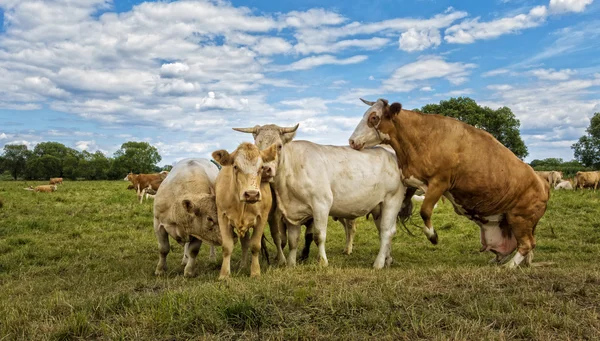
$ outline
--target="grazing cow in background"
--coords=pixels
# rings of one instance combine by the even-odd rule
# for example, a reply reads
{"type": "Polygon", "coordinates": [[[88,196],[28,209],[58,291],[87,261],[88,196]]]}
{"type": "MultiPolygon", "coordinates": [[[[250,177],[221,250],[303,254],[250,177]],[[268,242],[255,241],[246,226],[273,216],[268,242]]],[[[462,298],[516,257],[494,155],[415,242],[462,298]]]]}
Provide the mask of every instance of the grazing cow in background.
{"type": "MultiPolygon", "coordinates": [[[[402,179],[407,186],[413,187],[407,196],[412,196],[416,188],[425,189],[425,198],[419,212],[425,224],[423,230],[433,244],[437,243],[438,237],[431,221],[432,209],[443,194],[452,204],[456,212],[467,217],[479,225],[481,233],[482,251],[490,250],[496,254],[495,261],[500,263],[518,249],[514,257],[505,265],[509,268],[515,268],[525,259],[527,265],[531,263],[535,246],[534,232],[538,222],[545,213],[550,194],[548,183],[537,176],[533,169],[518,158],[490,134],[453,118],[404,110],[399,102],[388,105],[388,100],[380,99],[376,102],[369,102],[361,99],[369,108],[349,139],[350,145],[357,150],[383,143],[390,144],[396,152],[399,167],[402,171],[402,179]]],[[[386,184],[389,178],[381,178],[380,186],[386,184]]]]}
{"type": "Polygon", "coordinates": [[[49,183],[50,185],[63,184],[63,178],[50,178],[49,183]]]}
{"type": "Polygon", "coordinates": [[[214,258],[214,245],[222,245],[221,233],[217,221],[217,211],[214,192],[214,183],[219,171],[216,166],[206,159],[184,159],[177,163],[172,170],[171,174],[165,179],[156,195],[154,205],[154,229],[159,245],[159,261],[156,268],[155,275],[163,275],[167,269],[166,258],[170,250],[169,241],[169,235],[185,247],[182,262],[185,267],[183,276],[190,277],[195,275],[195,264],[197,255],[203,240],[211,244],[211,258],[214,258]]]}
{"type": "Polygon", "coordinates": [[[547,182],[548,182],[549,185],[552,185],[552,171],[535,171],[536,174],[541,178],[547,182]]]}
{"type": "Polygon", "coordinates": [[[556,190],[561,190],[559,189],[568,190],[573,190],[573,187],[570,181],[566,180],[564,181],[562,181],[553,188],[556,190]]]}
{"type": "Polygon", "coordinates": [[[27,190],[35,192],[45,192],[47,193],[56,191],[58,187],[55,185],[42,185],[34,187],[30,186],[29,188],[25,188],[25,190],[27,190]]]}
{"type": "Polygon", "coordinates": [[[576,173],[574,184],[575,189],[582,189],[586,187],[592,187],[596,190],[600,181],[600,171],[590,171],[584,172],[580,171],[576,173]]]}
{"type": "Polygon", "coordinates": [[[164,171],[163,172],[154,174],[134,174],[130,172],[125,179],[131,181],[137,192],[138,199],[142,204],[145,191],[149,187],[157,190],[163,180],[168,176],[168,172],[164,171]]]}
{"type": "Polygon", "coordinates": [[[273,145],[266,149],[261,151],[254,144],[242,142],[234,152],[230,154],[225,150],[219,150],[212,153],[212,158],[222,166],[215,185],[219,225],[223,241],[223,260],[219,279],[224,279],[230,276],[230,261],[234,243],[234,230],[240,236],[242,247],[242,264],[246,266],[249,245],[251,249],[252,257],[250,276],[255,277],[260,275],[260,266],[258,256],[261,249],[261,242],[271,206],[272,198],[269,183],[261,182],[264,164],[276,159],[277,145],[273,145]],[[248,231],[253,228],[252,237],[248,231]]]}
{"type": "Polygon", "coordinates": [[[314,226],[321,264],[327,267],[328,263],[325,248],[328,216],[352,220],[368,214],[372,214],[380,235],[380,249],[373,266],[378,269],[391,264],[391,240],[396,230],[396,219],[401,209],[406,189],[400,181],[400,171],[397,166],[394,154],[381,147],[370,148],[360,152],[344,146],[335,146],[321,145],[306,141],[293,141],[283,146],[279,155],[273,183],[278,207],[281,212],[288,227],[288,241],[290,249],[288,257],[288,265],[292,266],[296,264],[297,243],[301,225],[310,220],[314,219],[314,226]],[[387,180],[380,184],[382,178],[387,180]]]}
{"type": "Polygon", "coordinates": [[[562,180],[563,176],[563,172],[561,171],[552,171],[551,174],[551,187],[554,187],[559,184],[562,180]]]}

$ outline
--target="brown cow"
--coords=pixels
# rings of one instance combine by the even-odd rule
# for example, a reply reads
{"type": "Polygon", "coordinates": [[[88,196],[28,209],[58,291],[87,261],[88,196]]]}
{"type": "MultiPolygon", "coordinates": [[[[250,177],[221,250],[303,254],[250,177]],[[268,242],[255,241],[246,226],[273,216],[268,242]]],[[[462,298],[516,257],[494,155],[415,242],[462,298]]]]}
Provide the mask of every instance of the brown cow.
{"type": "Polygon", "coordinates": [[[157,191],[161,182],[168,176],[168,172],[164,171],[160,173],[150,174],[134,174],[130,172],[125,179],[130,181],[133,185],[137,192],[137,196],[141,204],[143,200],[146,189],[151,188],[157,191]]]}
{"type": "Polygon", "coordinates": [[[212,153],[213,159],[223,166],[217,177],[215,186],[218,220],[223,242],[223,259],[219,279],[229,278],[230,272],[230,261],[234,243],[233,234],[235,229],[241,240],[242,248],[242,265],[247,264],[248,246],[250,246],[252,254],[252,261],[250,271],[250,277],[260,276],[260,268],[258,256],[261,249],[261,242],[265,225],[271,208],[272,198],[269,184],[261,181],[263,169],[263,163],[267,163],[275,159],[278,146],[274,144],[261,152],[256,145],[249,143],[241,143],[234,152],[230,154],[225,150],[219,150],[212,153]],[[253,231],[252,236],[248,233],[252,227],[253,231]]]}
{"type": "Polygon", "coordinates": [[[575,189],[582,189],[586,187],[592,187],[596,190],[600,181],[600,171],[590,171],[586,172],[578,171],[575,177],[574,185],[575,189]]]}
{"type": "Polygon", "coordinates": [[[45,193],[53,192],[57,190],[57,186],[55,185],[41,185],[36,187],[30,186],[29,188],[25,188],[25,190],[29,190],[35,192],[47,192],[45,193]]]}
{"type": "Polygon", "coordinates": [[[63,184],[63,178],[50,178],[49,184],[52,185],[59,184],[63,184]]]}
{"type": "MultiPolygon", "coordinates": [[[[361,101],[370,106],[348,141],[352,148],[359,149],[383,143],[389,144],[395,149],[404,184],[412,187],[425,189],[425,197],[420,212],[425,225],[423,229],[431,242],[436,244],[438,238],[431,221],[434,204],[444,195],[453,205],[456,212],[469,218],[479,225],[481,233],[482,251],[489,250],[496,254],[495,262],[500,262],[509,257],[518,246],[518,253],[505,265],[509,268],[516,268],[524,259],[529,265],[533,257],[532,251],[535,247],[534,229],[545,212],[550,193],[548,183],[537,176],[531,167],[519,159],[509,150],[488,133],[453,118],[404,110],[399,102],[388,105],[387,100],[380,99],[376,102],[361,101]]],[[[408,199],[413,193],[407,193],[408,199]]]]}
{"type": "Polygon", "coordinates": [[[550,187],[554,187],[555,186],[562,181],[563,174],[562,171],[535,171],[536,174],[549,183],[550,187]]]}

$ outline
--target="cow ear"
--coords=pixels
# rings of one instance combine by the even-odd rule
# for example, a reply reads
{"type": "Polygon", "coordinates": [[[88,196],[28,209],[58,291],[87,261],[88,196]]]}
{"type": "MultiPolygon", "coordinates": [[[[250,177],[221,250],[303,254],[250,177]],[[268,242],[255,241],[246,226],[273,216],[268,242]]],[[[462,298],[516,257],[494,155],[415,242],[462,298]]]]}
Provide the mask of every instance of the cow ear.
{"type": "Polygon", "coordinates": [[[225,150],[218,150],[212,153],[212,155],[213,159],[221,165],[224,166],[228,166],[233,164],[233,159],[229,153],[225,150]]]}
{"type": "Polygon", "coordinates": [[[261,158],[264,164],[265,163],[269,162],[274,161],[276,157],[278,152],[281,147],[281,145],[277,144],[272,144],[271,146],[266,149],[261,151],[261,158]]]}
{"type": "Polygon", "coordinates": [[[184,199],[182,202],[182,205],[186,211],[190,214],[194,214],[195,212],[194,204],[189,200],[188,199],[184,199]]]}
{"type": "Polygon", "coordinates": [[[392,118],[400,112],[402,108],[402,106],[400,103],[396,102],[393,103],[393,104],[389,106],[389,107],[385,112],[385,114],[386,118],[390,119],[392,118]]]}

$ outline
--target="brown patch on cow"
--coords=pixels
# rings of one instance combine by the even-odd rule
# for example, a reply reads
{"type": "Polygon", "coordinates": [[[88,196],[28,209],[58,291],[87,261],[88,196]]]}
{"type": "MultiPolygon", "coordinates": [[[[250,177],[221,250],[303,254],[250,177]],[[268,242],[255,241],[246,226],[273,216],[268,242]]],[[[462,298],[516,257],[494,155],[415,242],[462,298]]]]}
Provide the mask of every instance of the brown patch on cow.
{"type": "Polygon", "coordinates": [[[387,107],[385,111],[384,109],[384,114],[387,119],[390,119],[400,113],[402,109],[402,104],[397,102],[392,103],[389,107],[387,107]]]}
{"type": "Polygon", "coordinates": [[[233,164],[233,157],[225,150],[217,150],[212,153],[212,158],[218,163],[223,166],[229,166],[233,164]]]}

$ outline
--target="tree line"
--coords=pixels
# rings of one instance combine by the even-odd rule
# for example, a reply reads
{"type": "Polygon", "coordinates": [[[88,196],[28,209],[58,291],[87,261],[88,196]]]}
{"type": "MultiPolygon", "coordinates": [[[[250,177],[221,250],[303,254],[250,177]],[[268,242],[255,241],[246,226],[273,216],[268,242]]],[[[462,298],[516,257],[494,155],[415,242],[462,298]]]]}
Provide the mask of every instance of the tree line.
{"type": "MultiPolygon", "coordinates": [[[[31,151],[24,145],[6,145],[0,159],[0,172],[5,178],[46,179],[53,177],[63,177],[68,179],[105,180],[121,179],[130,171],[137,173],[150,173],[165,170],[156,165],[162,160],[156,148],[145,142],[125,142],[111,158],[99,151],[92,153],[85,151],[80,152],[56,142],[44,142],[39,144],[31,151]]],[[[478,105],[473,99],[466,97],[459,97],[440,101],[439,104],[429,104],[413,110],[427,114],[435,113],[457,119],[488,132],[521,159],[528,155],[528,150],[520,134],[520,122],[508,107],[503,107],[496,110],[478,105]]],[[[600,113],[595,113],[586,132],[573,147],[575,160],[565,162],[561,159],[552,158],[532,161],[531,166],[537,170],[562,170],[565,177],[571,177],[578,171],[600,169],[600,113]]],[[[171,167],[166,165],[167,170],[171,167]]]]}
{"type": "Polygon", "coordinates": [[[33,150],[29,150],[26,145],[5,145],[0,160],[0,173],[5,178],[35,180],[45,180],[55,176],[73,180],[77,179],[94,180],[113,180],[122,179],[131,171],[135,173],[147,173],[158,172],[162,170],[170,170],[170,165],[162,168],[156,165],[162,160],[157,149],[146,142],[137,142],[131,141],[122,144],[112,157],[108,157],[100,151],[93,153],[86,151],[78,151],[57,142],[43,142],[36,145],[33,150]]]}

